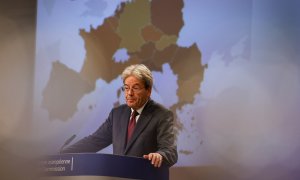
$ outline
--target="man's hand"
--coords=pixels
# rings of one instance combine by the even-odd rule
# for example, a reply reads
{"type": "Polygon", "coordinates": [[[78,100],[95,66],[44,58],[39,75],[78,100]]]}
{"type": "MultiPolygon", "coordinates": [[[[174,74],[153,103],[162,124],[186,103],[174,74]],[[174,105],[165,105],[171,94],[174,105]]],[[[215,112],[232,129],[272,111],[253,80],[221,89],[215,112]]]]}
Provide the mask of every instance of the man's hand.
{"type": "Polygon", "coordinates": [[[158,153],[150,153],[147,155],[143,155],[143,158],[146,159],[150,160],[152,165],[155,167],[160,167],[162,164],[163,159],[162,155],[161,155],[158,153]]]}

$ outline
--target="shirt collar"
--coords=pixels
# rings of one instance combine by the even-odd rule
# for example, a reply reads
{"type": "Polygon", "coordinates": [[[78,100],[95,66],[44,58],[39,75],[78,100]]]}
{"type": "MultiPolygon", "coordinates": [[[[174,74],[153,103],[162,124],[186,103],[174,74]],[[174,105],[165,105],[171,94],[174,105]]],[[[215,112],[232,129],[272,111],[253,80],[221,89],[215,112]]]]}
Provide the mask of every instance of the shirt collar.
{"type": "MultiPolygon", "coordinates": [[[[145,104],[140,108],[136,110],[139,114],[139,116],[142,112],[145,106],[148,102],[150,100],[147,100],[145,104]]],[[[131,113],[134,111],[131,107],[131,113]]]]}

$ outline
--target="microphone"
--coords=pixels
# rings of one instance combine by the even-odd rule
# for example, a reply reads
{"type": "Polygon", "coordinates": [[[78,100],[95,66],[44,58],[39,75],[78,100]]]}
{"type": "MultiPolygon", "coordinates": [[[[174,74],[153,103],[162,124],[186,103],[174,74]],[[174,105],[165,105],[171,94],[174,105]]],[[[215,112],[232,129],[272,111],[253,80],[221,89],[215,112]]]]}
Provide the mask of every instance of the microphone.
{"type": "Polygon", "coordinates": [[[73,134],[70,138],[69,137],[61,147],[59,152],[61,153],[59,154],[62,154],[62,150],[63,150],[65,146],[69,145],[71,141],[75,139],[76,135],[77,134],[73,134]]]}

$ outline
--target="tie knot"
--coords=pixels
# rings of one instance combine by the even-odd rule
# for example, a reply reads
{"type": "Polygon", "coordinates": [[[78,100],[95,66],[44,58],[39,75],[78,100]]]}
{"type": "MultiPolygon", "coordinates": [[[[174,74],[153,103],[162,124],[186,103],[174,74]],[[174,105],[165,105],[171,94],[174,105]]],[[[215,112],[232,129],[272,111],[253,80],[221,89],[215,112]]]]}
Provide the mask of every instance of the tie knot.
{"type": "Polygon", "coordinates": [[[135,109],[132,113],[132,116],[135,117],[139,115],[139,114],[135,109]]]}

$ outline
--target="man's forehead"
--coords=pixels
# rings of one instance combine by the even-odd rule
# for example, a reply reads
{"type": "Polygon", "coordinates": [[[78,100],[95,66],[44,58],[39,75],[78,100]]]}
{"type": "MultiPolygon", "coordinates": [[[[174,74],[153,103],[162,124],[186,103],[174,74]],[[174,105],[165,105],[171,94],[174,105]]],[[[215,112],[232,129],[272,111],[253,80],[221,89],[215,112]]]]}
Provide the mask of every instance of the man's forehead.
{"type": "Polygon", "coordinates": [[[134,76],[130,76],[126,78],[124,82],[124,84],[128,84],[132,85],[139,84],[143,84],[143,81],[134,76]]]}
{"type": "Polygon", "coordinates": [[[126,83],[125,81],[124,85],[127,86],[141,86],[143,84],[141,83],[126,83]]]}

